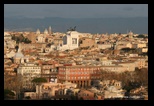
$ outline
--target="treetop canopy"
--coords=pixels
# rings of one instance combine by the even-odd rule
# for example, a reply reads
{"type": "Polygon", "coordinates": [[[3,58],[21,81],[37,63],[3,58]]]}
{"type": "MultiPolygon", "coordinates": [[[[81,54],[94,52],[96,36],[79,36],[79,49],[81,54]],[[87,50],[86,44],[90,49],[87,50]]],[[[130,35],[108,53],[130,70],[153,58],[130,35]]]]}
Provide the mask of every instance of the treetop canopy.
{"type": "Polygon", "coordinates": [[[35,78],[31,81],[35,83],[41,83],[46,82],[48,81],[44,78],[35,78]]]}

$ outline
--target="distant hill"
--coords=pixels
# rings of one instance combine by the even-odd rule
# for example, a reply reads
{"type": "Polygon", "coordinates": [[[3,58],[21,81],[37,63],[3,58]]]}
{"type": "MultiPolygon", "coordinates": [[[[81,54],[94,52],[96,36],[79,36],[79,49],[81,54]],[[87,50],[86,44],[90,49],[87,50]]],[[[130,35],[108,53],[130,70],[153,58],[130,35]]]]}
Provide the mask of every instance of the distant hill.
{"type": "Polygon", "coordinates": [[[38,29],[40,29],[41,33],[43,31],[50,26],[52,27],[53,32],[65,32],[71,27],[77,26],[76,30],[80,32],[93,33],[127,33],[127,30],[130,30],[134,32],[134,33],[145,34],[143,33],[148,33],[148,18],[144,17],[126,18],[87,18],[79,19],[67,18],[51,17],[47,17],[42,19],[36,18],[17,17],[5,17],[4,20],[4,30],[24,31],[35,31],[38,29]]]}

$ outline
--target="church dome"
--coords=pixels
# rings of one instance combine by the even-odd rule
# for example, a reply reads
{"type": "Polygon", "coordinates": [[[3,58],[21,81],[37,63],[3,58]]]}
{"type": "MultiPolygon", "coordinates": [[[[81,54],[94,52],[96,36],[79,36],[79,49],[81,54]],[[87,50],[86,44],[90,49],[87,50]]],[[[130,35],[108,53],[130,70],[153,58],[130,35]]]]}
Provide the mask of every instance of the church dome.
{"type": "Polygon", "coordinates": [[[133,32],[131,31],[130,30],[129,35],[133,35],[133,32]]]}
{"type": "Polygon", "coordinates": [[[21,52],[17,52],[13,58],[24,58],[24,56],[21,52]]]}

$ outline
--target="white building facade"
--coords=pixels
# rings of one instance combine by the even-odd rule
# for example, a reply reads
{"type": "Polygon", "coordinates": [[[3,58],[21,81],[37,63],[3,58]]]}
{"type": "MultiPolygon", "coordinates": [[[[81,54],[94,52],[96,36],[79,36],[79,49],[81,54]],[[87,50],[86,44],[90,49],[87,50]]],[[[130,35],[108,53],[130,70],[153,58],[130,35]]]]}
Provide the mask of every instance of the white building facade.
{"type": "Polygon", "coordinates": [[[41,77],[41,67],[36,65],[32,63],[27,63],[27,64],[19,66],[19,68],[17,70],[17,74],[21,74],[23,78],[23,88],[27,89],[31,89],[33,87],[33,83],[31,82],[34,78],[41,77]]]}
{"type": "Polygon", "coordinates": [[[78,48],[79,46],[79,35],[80,35],[82,34],[76,31],[68,31],[67,33],[63,38],[63,45],[58,49],[63,50],[68,50],[66,49],[71,50],[78,48]]]}

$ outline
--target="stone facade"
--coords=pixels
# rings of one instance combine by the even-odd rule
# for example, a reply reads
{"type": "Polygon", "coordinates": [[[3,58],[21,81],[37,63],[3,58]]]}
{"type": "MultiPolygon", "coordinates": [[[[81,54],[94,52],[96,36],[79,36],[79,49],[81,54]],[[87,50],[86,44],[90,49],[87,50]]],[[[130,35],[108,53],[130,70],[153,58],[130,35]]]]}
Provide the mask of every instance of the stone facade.
{"type": "Polygon", "coordinates": [[[81,86],[82,87],[89,87],[91,84],[91,80],[101,79],[100,78],[100,67],[98,66],[61,66],[60,68],[59,66],[58,81],[60,82],[71,81],[69,82],[76,83],[80,89],[81,86]]]}
{"type": "Polygon", "coordinates": [[[34,64],[26,64],[24,65],[20,65],[18,69],[17,70],[17,74],[21,74],[23,77],[23,81],[22,79],[23,83],[23,88],[28,89],[32,89],[33,87],[33,83],[31,82],[34,78],[42,76],[41,75],[41,67],[34,64]]]}
{"type": "Polygon", "coordinates": [[[68,50],[66,49],[72,50],[79,47],[79,37],[80,33],[76,31],[68,31],[67,33],[63,38],[63,44],[61,48],[60,46],[60,50],[68,50]]]}

